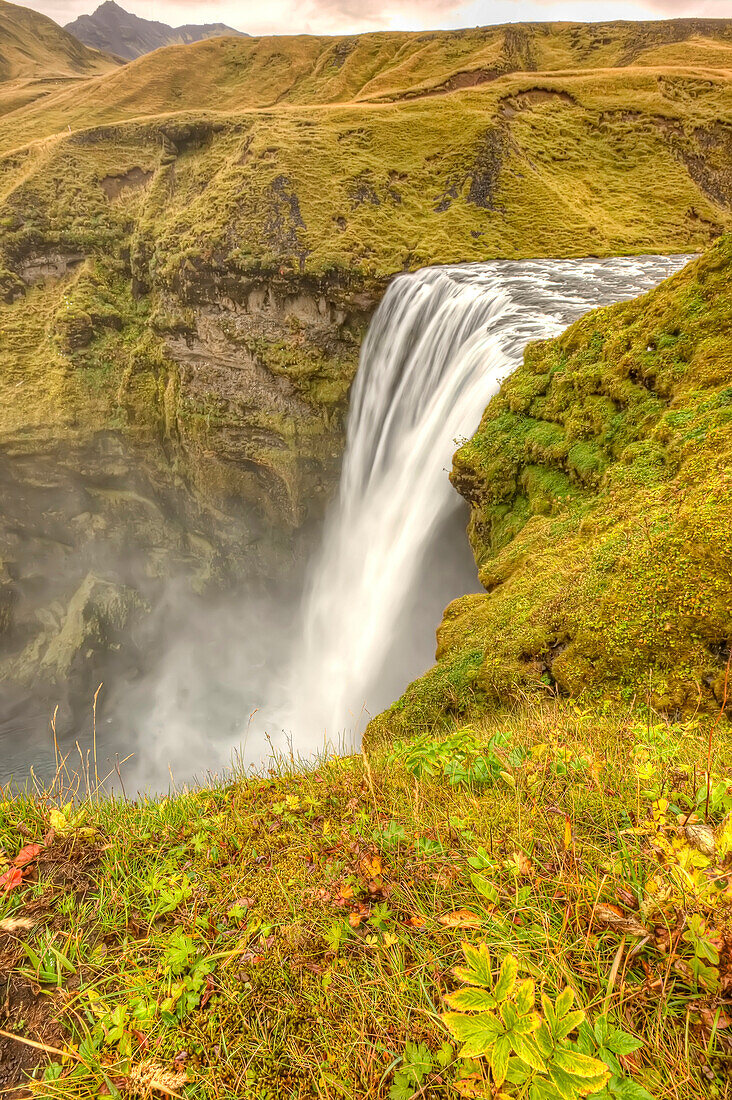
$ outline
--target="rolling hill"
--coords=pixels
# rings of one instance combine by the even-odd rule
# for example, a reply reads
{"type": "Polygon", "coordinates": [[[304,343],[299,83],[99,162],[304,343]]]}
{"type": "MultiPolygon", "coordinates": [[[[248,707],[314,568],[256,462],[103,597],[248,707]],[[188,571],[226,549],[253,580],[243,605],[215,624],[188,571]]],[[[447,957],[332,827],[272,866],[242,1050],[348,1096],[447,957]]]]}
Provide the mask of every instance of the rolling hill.
{"type": "Polygon", "coordinates": [[[144,19],[126,11],[111,0],[106,0],[90,15],[83,15],[66,25],[65,29],[86,45],[109,52],[124,59],[133,59],[160,48],[175,44],[188,44],[219,36],[243,36],[242,32],[219,23],[202,25],[186,25],[174,28],[161,22],[144,19]]]}
{"type": "Polygon", "coordinates": [[[0,1],[0,116],[12,112],[62,89],[67,90],[90,77],[108,72],[118,67],[119,60],[82,44],[50,19],[28,8],[0,1]]]}
{"type": "Polygon", "coordinates": [[[23,80],[57,81],[72,78],[87,77],[107,72],[118,64],[114,59],[86,46],[47,17],[30,9],[0,0],[0,82],[23,80]]]}
{"type": "Polygon", "coordinates": [[[693,84],[680,89],[678,97],[691,101],[708,82],[727,81],[732,71],[732,20],[679,20],[654,23],[564,24],[526,24],[418,34],[380,32],[352,37],[282,36],[258,38],[213,38],[190,46],[176,45],[140,58],[116,73],[90,81],[84,89],[58,93],[34,110],[23,111],[13,120],[16,145],[60,130],[186,110],[235,112],[254,108],[345,103],[374,104],[433,97],[474,87],[486,90],[515,73],[533,74],[569,80],[582,73],[601,94],[604,85],[622,87],[644,78],[649,86],[684,71],[693,84]],[[191,66],[196,68],[197,81],[190,81],[191,66]]]}

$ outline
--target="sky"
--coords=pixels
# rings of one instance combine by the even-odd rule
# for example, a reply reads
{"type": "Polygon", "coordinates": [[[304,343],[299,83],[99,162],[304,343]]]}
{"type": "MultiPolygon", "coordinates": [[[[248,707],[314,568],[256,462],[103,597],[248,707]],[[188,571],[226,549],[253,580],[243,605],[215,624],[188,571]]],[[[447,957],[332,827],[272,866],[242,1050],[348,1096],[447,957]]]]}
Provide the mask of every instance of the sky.
{"type": "MultiPolygon", "coordinates": [[[[142,17],[171,24],[221,22],[254,35],[307,33],[322,34],[347,34],[375,30],[416,30],[463,27],[521,21],[573,20],[598,21],[617,19],[654,19],[672,17],[732,17],[732,0],[564,0],[265,0],[158,0],[117,0],[124,8],[142,17]]],[[[79,15],[92,12],[101,0],[14,0],[48,15],[62,25],[79,15]]]]}

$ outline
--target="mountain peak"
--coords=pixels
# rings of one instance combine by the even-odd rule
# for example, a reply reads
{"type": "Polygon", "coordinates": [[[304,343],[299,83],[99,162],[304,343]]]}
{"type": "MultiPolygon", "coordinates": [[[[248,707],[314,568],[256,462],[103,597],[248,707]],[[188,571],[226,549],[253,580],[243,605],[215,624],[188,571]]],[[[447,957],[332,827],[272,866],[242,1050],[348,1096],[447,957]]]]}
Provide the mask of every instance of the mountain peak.
{"type": "Polygon", "coordinates": [[[86,45],[131,60],[144,54],[165,46],[187,44],[218,36],[231,35],[248,37],[244,33],[221,24],[189,25],[174,28],[160,22],[144,19],[129,12],[113,0],[104,0],[91,15],[83,15],[66,25],[65,29],[86,45]]]}

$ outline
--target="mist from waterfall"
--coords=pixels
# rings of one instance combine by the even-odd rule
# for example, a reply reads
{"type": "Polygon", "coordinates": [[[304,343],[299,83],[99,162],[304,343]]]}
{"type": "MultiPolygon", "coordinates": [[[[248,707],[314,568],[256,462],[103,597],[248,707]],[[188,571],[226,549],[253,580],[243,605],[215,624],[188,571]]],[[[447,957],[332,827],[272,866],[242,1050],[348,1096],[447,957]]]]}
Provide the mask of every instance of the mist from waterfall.
{"type": "Polygon", "coordinates": [[[429,268],[393,279],[366,336],[351,400],[345,457],[338,496],[327,523],[321,551],[310,574],[278,724],[289,733],[293,747],[303,755],[326,746],[353,748],[368,717],[388,705],[423,668],[410,642],[406,609],[429,597],[423,566],[437,531],[456,506],[457,496],[447,477],[459,439],[472,435],[490,398],[520,361],[527,342],[557,335],[566,325],[592,308],[636,296],[680,268],[688,257],[642,257],[601,260],[506,262],[429,268]]]}

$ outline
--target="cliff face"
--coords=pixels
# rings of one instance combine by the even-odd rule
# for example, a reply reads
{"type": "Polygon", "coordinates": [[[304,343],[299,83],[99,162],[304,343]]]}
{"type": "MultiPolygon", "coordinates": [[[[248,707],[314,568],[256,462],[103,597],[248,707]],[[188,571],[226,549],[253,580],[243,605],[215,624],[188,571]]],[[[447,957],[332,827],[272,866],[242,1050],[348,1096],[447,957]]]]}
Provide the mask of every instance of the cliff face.
{"type": "Polygon", "coordinates": [[[452,708],[482,707],[535,692],[648,699],[667,713],[715,712],[731,699],[724,689],[731,640],[732,466],[732,237],[728,235],[698,260],[643,298],[590,313],[557,339],[528,347],[524,362],[488,406],[477,434],[455,454],[451,480],[472,507],[469,533],[485,594],[465,596],[448,607],[438,634],[437,666],[421,681],[379,723],[432,722],[452,708]]]}
{"type": "Polygon", "coordinates": [[[5,208],[2,324],[0,334],[0,449],[4,506],[0,532],[0,664],[4,714],[26,715],[30,697],[40,713],[66,701],[65,714],[86,709],[99,680],[139,676],[166,640],[163,611],[174,584],[194,596],[275,584],[283,598],[298,582],[309,546],[337,482],[348,388],[356,370],[360,341],[379,291],[360,277],[303,275],[283,266],[243,271],[222,254],[181,249],[177,232],[162,242],[166,213],[178,216],[187,200],[171,143],[154,133],[147,143],[125,145],[114,135],[69,144],[43,161],[5,208]]]}

